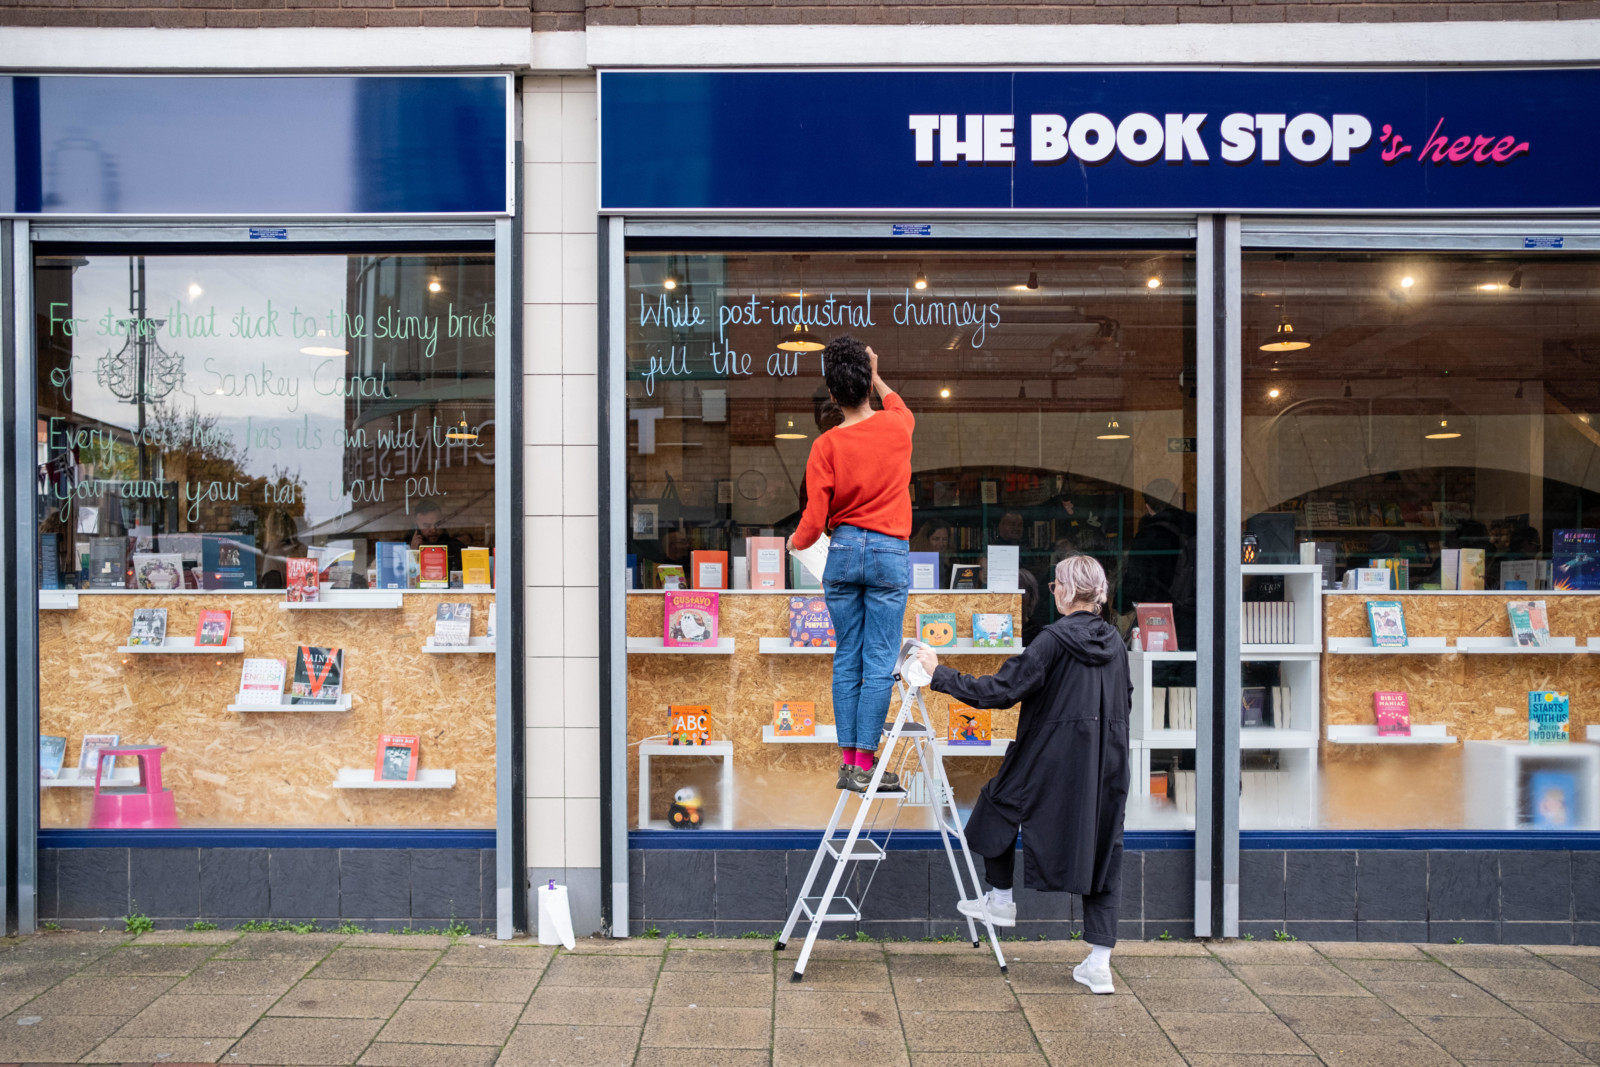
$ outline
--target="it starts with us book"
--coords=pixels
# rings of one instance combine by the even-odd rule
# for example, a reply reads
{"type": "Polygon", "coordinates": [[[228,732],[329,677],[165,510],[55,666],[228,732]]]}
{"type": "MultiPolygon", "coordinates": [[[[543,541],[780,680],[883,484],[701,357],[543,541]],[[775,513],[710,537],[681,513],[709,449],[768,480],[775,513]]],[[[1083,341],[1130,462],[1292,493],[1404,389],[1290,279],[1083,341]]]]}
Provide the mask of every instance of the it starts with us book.
{"type": "Polygon", "coordinates": [[[1530,691],[1528,695],[1529,709],[1529,743],[1534,744],[1554,744],[1565,743],[1570,740],[1569,721],[1569,700],[1567,692],[1547,691],[1530,691]]]}

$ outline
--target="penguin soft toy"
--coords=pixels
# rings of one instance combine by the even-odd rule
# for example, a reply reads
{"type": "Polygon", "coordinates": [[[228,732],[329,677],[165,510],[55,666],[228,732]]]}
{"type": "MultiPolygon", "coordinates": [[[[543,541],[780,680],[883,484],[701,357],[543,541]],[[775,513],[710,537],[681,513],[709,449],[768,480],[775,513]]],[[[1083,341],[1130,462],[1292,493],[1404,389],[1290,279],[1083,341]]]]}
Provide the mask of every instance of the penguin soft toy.
{"type": "Polygon", "coordinates": [[[702,825],[703,816],[702,812],[703,802],[699,791],[695,788],[686,786],[676,791],[668,813],[669,826],[673,829],[699,829],[702,825]]]}

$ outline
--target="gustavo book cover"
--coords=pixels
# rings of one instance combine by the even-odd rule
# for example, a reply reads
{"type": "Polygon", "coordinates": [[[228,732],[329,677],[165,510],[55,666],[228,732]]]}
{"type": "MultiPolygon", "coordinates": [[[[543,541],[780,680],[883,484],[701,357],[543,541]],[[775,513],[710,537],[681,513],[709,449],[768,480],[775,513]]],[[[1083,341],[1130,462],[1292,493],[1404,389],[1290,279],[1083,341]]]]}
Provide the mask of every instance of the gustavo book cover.
{"type": "Polygon", "coordinates": [[[719,594],[713,591],[701,590],[669,590],[664,593],[664,625],[663,646],[668,647],[715,647],[718,643],[719,594]]]}

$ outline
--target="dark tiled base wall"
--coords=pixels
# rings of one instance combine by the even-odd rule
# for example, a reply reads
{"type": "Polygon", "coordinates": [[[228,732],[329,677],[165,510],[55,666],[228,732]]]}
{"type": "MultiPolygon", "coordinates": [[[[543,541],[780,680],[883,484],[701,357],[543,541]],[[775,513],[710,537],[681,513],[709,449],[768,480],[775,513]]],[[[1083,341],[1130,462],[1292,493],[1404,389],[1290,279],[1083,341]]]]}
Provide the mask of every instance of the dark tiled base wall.
{"type": "MultiPolygon", "coordinates": [[[[1282,929],[1304,940],[1351,940],[1600,945],[1600,851],[1245,850],[1241,852],[1240,931],[1263,939],[1282,929]]],[[[653,927],[664,934],[731,936],[779,933],[814,856],[807,850],[630,850],[630,932],[637,935],[653,927]]],[[[955,891],[943,852],[893,850],[884,862],[847,872],[846,891],[855,900],[870,876],[861,923],[827,923],[825,937],[862,931],[873,937],[915,939],[966,931],[954,908],[955,891]]],[[[1130,940],[1193,936],[1193,854],[1183,850],[1126,853],[1119,937],[1130,940]]],[[[1023,890],[1018,870],[1019,937],[1064,939],[1081,930],[1081,907],[1077,897],[1023,890]]],[[[825,860],[819,886],[832,865],[825,860]]]]}
{"type": "Polygon", "coordinates": [[[251,919],[317,920],[327,924],[347,919],[372,929],[444,925],[459,919],[478,931],[495,922],[495,851],[470,849],[187,848],[40,849],[38,918],[67,927],[93,928],[119,922],[132,912],[149,916],[162,928],[180,927],[201,919],[227,927],[251,919]]]}

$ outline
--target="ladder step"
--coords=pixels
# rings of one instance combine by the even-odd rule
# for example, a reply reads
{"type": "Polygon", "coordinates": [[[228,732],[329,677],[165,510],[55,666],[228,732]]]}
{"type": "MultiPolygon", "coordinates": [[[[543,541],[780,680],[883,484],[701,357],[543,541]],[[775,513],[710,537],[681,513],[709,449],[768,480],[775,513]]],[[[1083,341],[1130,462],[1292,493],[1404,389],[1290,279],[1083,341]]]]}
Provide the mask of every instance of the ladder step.
{"type": "MultiPolygon", "coordinates": [[[[847,896],[841,894],[835,896],[828,912],[821,916],[822,921],[858,921],[860,917],[859,907],[847,896]],[[846,910],[842,911],[838,910],[841,906],[846,910]]],[[[821,907],[822,896],[801,897],[801,908],[806,917],[813,920],[817,919],[817,909],[821,907]]]]}
{"type": "MultiPolygon", "coordinates": [[[[914,720],[908,720],[901,726],[901,737],[933,737],[933,732],[930,726],[914,720]]],[[[895,724],[895,720],[889,720],[884,723],[883,732],[886,736],[891,732],[895,724]]]]}
{"type": "Polygon", "coordinates": [[[833,838],[824,842],[830,854],[839,859],[850,861],[881,861],[885,855],[883,848],[877,843],[869,839],[860,839],[856,840],[848,855],[843,855],[847,839],[833,838]]]}

